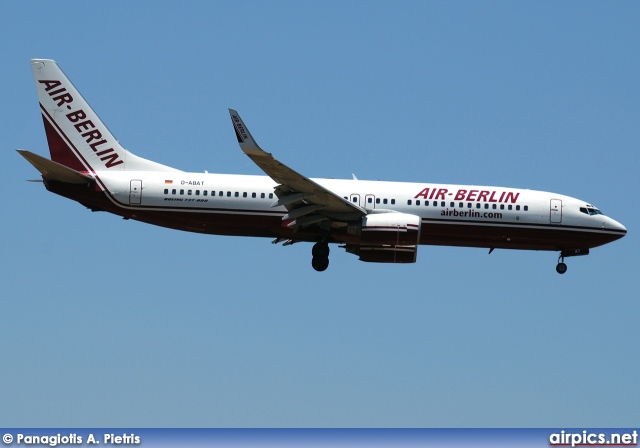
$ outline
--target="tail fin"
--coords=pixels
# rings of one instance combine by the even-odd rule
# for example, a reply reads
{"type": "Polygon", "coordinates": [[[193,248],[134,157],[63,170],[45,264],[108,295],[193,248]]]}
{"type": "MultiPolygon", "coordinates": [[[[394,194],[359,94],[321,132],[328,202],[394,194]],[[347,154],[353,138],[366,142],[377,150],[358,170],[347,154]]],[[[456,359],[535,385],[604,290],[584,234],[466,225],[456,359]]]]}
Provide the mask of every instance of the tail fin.
{"type": "Polygon", "coordinates": [[[51,156],[53,161],[79,172],[118,171],[147,171],[151,170],[164,171],[178,171],[169,167],[135,156],[123,148],[60,69],[55,61],[44,59],[32,59],[31,63],[51,156]]]}

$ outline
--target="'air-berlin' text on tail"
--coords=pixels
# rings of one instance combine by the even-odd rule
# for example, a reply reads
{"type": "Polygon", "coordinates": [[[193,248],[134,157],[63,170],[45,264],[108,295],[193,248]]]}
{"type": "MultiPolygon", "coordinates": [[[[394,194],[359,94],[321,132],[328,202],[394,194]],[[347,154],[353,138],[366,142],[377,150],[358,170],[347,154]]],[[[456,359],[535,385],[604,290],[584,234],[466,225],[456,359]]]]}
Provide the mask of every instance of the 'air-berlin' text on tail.
{"type": "Polygon", "coordinates": [[[54,61],[45,59],[33,59],[31,63],[50,152],[52,160],[79,172],[90,173],[102,171],[164,171],[173,169],[136,156],[123,148],[54,61]]]}

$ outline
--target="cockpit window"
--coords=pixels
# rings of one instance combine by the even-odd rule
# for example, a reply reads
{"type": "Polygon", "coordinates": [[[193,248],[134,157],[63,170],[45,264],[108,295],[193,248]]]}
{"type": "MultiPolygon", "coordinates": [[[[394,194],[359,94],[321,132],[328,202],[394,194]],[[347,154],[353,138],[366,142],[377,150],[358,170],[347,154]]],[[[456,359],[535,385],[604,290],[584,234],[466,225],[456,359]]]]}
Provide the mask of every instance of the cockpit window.
{"type": "Polygon", "coordinates": [[[591,216],[596,215],[604,215],[600,210],[592,206],[588,206],[586,207],[580,207],[580,212],[587,214],[591,216]]]}

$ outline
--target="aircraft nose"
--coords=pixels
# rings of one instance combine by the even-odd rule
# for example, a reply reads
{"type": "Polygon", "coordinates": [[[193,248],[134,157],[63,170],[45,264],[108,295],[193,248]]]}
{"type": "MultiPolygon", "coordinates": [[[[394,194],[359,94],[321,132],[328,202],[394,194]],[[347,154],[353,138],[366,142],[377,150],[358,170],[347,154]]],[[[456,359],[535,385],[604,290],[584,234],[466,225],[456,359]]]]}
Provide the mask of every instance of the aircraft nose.
{"type": "Polygon", "coordinates": [[[626,235],[627,231],[626,227],[620,223],[610,218],[610,222],[608,227],[619,232],[620,232],[621,236],[622,236],[626,235]]]}

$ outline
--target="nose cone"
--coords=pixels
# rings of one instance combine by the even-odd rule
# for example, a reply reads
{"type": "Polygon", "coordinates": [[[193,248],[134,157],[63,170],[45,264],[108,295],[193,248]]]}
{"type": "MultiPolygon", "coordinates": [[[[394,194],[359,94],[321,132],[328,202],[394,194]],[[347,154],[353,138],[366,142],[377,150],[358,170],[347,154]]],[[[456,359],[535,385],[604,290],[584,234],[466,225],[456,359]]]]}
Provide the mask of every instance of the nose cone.
{"type": "Polygon", "coordinates": [[[624,234],[628,233],[627,232],[627,230],[625,226],[624,226],[620,223],[612,219],[611,218],[612,224],[613,222],[612,228],[621,232],[624,234]]]}
{"type": "Polygon", "coordinates": [[[624,226],[620,223],[614,220],[615,219],[608,218],[608,222],[605,225],[606,229],[611,231],[618,235],[617,239],[622,237],[626,235],[627,231],[626,227],[624,226]]]}

